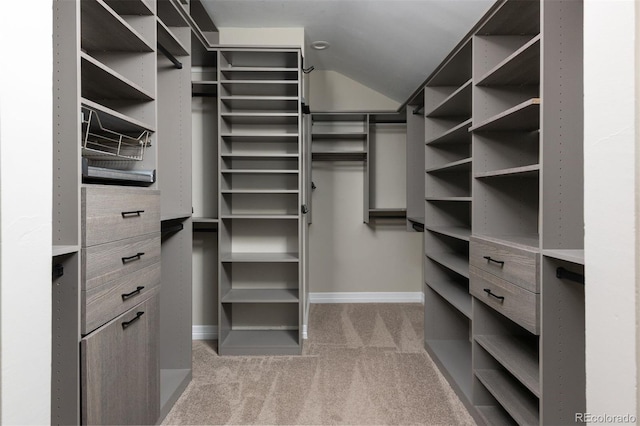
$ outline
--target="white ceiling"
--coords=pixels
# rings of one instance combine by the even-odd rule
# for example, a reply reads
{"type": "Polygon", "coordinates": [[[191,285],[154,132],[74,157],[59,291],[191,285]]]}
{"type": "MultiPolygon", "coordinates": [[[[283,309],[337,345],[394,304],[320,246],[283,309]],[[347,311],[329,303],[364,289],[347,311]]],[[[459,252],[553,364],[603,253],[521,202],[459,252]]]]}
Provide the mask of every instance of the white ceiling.
{"type": "Polygon", "coordinates": [[[202,0],[217,27],[304,27],[307,43],[316,40],[327,40],[332,46],[324,51],[316,51],[306,46],[305,67],[314,65],[316,70],[320,69],[337,71],[401,103],[405,101],[488,9],[495,0],[202,0]]]}

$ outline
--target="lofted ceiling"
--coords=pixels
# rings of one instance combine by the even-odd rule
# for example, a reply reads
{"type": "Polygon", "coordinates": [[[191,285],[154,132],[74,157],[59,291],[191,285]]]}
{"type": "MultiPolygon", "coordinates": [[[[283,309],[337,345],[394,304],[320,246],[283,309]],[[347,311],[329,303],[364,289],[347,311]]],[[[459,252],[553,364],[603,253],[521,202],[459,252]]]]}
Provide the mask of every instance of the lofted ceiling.
{"type": "Polygon", "coordinates": [[[201,0],[218,27],[256,28],[261,27],[304,27],[307,44],[318,39],[330,42],[330,49],[318,51],[306,46],[305,67],[314,66],[316,70],[332,70],[343,74],[401,103],[405,101],[489,8],[495,0],[201,0]]]}

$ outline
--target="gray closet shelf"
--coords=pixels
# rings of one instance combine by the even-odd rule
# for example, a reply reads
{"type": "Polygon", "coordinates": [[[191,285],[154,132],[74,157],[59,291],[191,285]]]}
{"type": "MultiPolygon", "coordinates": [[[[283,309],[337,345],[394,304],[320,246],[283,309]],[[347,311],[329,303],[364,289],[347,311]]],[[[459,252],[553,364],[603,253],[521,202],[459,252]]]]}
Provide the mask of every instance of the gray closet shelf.
{"type": "Polygon", "coordinates": [[[475,375],[479,380],[513,418],[518,424],[525,425],[537,425],[540,423],[538,411],[538,407],[539,401],[519,384],[507,373],[499,370],[481,369],[475,369],[475,375]]]}
{"type": "Polygon", "coordinates": [[[471,127],[470,130],[475,132],[484,131],[506,131],[510,130],[519,131],[533,131],[539,129],[540,117],[540,98],[532,98],[487,119],[476,125],[471,127]]]}
{"type": "Polygon", "coordinates": [[[425,145],[448,144],[466,144],[470,143],[470,138],[469,129],[472,124],[472,119],[468,119],[437,136],[427,140],[425,145]]]}
{"type": "Polygon", "coordinates": [[[523,249],[538,251],[539,249],[539,234],[490,234],[492,235],[484,234],[474,234],[472,236],[496,243],[523,249]]]}
{"type": "Polygon", "coordinates": [[[315,161],[366,161],[367,157],[367,153],[363,151],[326,151],[322,152],[316,151],[318,152],[312,152],[312,160],[315,161]]]}
{"type": "Polygon", "coordinates": [[[154,96],[148,91],[105,65],[84,52],[80,52],[81,62],[82,96],[87,98],[100,99],[111,99],[115,98],[128,99],[143,101],[150,101],[154,100],[154,96]]]}
{"type": "Polygon", "coordinates": [[[369,218],[406,218],[406,208],[369,208],[369,218]]]}
{"type": "Polygon", "coordinates": [[[190,54],[187,49],[177,37],[173,33],[169,27],[159,18],[157,18],[157,40],[158,44],[164,47],[168,51],[172,54],[176,56],[185,56],[190,54]]]}
{"type": "Polygon", "coordinates": [[[257,354],[298,354],[300,350],[300,346],[298,342],[298,330],[230,330],[227,337],[221,344],[227,354],[231,355],[236,354],[241,355],[245,355],[249,352],[254,352],[257,354]]]}
{"type": "Polygon", "coordinates": [[[220,194],[295,194],[299,193],[299,190],[275,189],[222,189],[220,194]]]}
{"type": "Polygon", "coordinates": [[[221,119],[231,124],[269,125],[280,124],[296,124],[298,120],[298,112],[290,113],[246,113],[242,112],[234,113],[224,113],[224,112],[219,115],[221,119]]]}
{"type": "Polygon", "coordinates": [[[472,43],[470,37],[465,43],[451,52],[448,56],[430,77],[427,86],[460,86],[466,82],[471,78],[471,53],[472,43]]]}
{"type": "Polygon", "coordinates": [[[473,338],[495,359],[536,396],[540,397],[540,386],[539,369],[538,352],[537,348],[532,348],[518,336],[508,335],[477,335],[473,338]]]}
{"type": "Polygon", "coordinates": [[[249,219],[258,220],[256,219],[265,220],[298,220],[298,214],[292,214],[288,215],[284,214],[276,215],[278,214],[231,214],[229,215],[221,215],[220,219],[249,219]]]}
{"type": "Polygon", "coordinates": [[[453,382],[466,397],[470,399],[472,392],[472,378],[469,373],[471,370],[471,344],[468,339],[460,340],[447,340],[431,339],[426,342],[428,351],[433,357],[435,362],[441,366],[441,371],[453,381],[453,382]]]}
{"type": "Polygon", "coordinates": [[[172,27],[185,27],[190,26],[185,18],[186,12],[183,11],[181,12],[178,6],[171,0],[157,0],[157,15],[167,26],[172,27]]]}
{"type": "Polygon", "coordinates": [[[211,218],[197,217],[193,217],[192,219],[193,223],[218,223],[220,219],[216,218],[211,218]]]}
{"type": "Polygon", "coordinates": [[[473,177],[477,178],[507,177],[530,178],[539,178],[540,165],[538,164],[531,165],[498,170],[475,173],[473,177]]]}
{"type": "Polygon", "coordinates": [[[496,426],[515,426],[517,425],[509,415],[501,407],[497,406],[476,406],[477,411],[481,417],[487,425],[496,426]]]}
{"type": "Polygon", "coordinates": [[[222,303],[298,303],[299,301],[298,289],[232,289],[222,297],[222,303]]]}
{"type": "Polygon", "coordinates": [[[465,227],[443,226],[425,226],[425,230],[448,236],[450,237],[469,242],[471,234],[471,229],[465,227]]]}
{"type": "Polygon", "coordinates": [[[81,44],[83,49],[89,51],[119,51],[142,52],[154,52],[153,46],[149,43],[130,25],[102,0],[81,1],[81,44]]]}
{"type": "Polygon", "coordinates": [[[464,288],[461,284],[454,281],[439,279],[428,279],[426,284],[470,320],[472,316],[472,296],[468,293],[468,288],[464,288]]]}
{"type": "Polygon", "coordinates": [[[106,127],[112,130],[123,133],[137,133],[144,129],[152,132],[156,131],[154,127],[148,124],[130,117],[112,109],[85,98],[81,98],[81,107],[85,107],[95,111],[98,115],[102,124],[106,127]]]}
{"type": "Polygon", "coordinates": [[[442,252],[438,253],[427,253],[426,257],[452,271],[468,279],[469,277],[469,266],[468,257],[458,253],[450,252],[442,252]]]}
{"type": "Polygon", "coordinates": [[[277,170],[273,169],[225,169],[221,170],[221,174],[298,174],[299,172],[298,170],[280,169],[277,170]]]}
{"type": "Polygon", "coordinates": [[[317,133],[312,133],[312,139],[317,140],[358,140],[367,138],[367,132],[319,132],[317,133]]]}
{"type": "Polygon", "coordinates": [[[226,263],[246,262],[251,263],[294,263],[299,262],[299,257],[298,253],[221,253],[220,258],[221,262],[226,263]]]}
{"type": "Polygon", "coordinates": [[[241,115],[243,110],[248,114],[255,114],[267,113],[270,111],[276,111],[287,112],[297,114],[297,110],[299,106],[297,97],[293,96],[256,96],[245,95],[241,96],[220,96],[220,100],[224,106],[234,110],[241,115]]]}
{"type": "Polygon", "coordinates": [[[530,85],[539,84],[540,80],[540,43],[541,37],[539,33],[528,42],[489,71],[475,84],[478,86],[509,86],[530,85]]]}
{"type": "Polygon", "coordinates": [[[227,158],[232,158],[255,159],[278,159],[299,158],[299,153],[222,153],[220,157],[227,158]]]}
{"type": "Polygon", "coordinates": [[[425,200],[431,202],[471,202],[473,198],[469,197],[464,197],[460,196],[462,197],[426,197],[425,200]]]}
{"type": "Polygon", "coordinates": [[[452,172],[469,171],[471,170],[472,158],[467,158],[452,162],[439,166],[426,169],[426,173],[447,172],[452,172]]]}
{"type": "Polygon", "coordinates": [[[104,0],[114,11],[120,15],[139,15],[148,16],[153,15],[152,9],[146,0],[104,0]]]}
{"type": "Polygon", "coordinates": [[[291,141],[292,143],[297,142],[298,134],[296,133],[275,132],[271,133],[267,132],[255,132],[251,133],[247,132],[237,132],[235,133],[221,133],[221,138],[230,142],[257,142],[286,139],[291,141]]]}
{"type": "Polygon", "coordinates": [[[79,245],[55,245],[55,243],[52,247],[52,257],[54,257],[66,255],[76,253],[79,251],[80,247],[79,245]]]}
{"type": "Polygon", "coordinates": [[[456,116],[465,116],[467,117],[471,115],[471,106],[472,82],[470,78],[466,83],[459,87],[439,104],[433,108],[430,112],[426,114],[426,117],[432,118],[456,116]]]}
{"type": "Polygon", "coordinates": [[[543,255],[550,258],[561,260],[581,265],[585,265],[584,249],[546,249],[542,251],[543,255]]]}
{"type": "Polygon", "coordinates": [[[226,67],[221,67],[220,70],[222,73],[237,72],[279,72],[296,73],[299,71],[297,68],[283,67],[264,67],[238,66],[236,67],[230,66],[226,67]]]}

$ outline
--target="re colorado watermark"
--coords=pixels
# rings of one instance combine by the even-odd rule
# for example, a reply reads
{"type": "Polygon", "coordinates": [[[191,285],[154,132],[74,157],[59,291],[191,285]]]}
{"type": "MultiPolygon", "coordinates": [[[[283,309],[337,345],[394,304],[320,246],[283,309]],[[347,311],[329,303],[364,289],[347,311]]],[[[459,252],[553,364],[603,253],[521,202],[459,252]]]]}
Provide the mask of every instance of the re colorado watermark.
{"type": "Polygon", "coordinates": [[[636,415],[626,414],[620,414],[616,415],[606,414],[580,413],[575,413],[575,422],[581,422],[595,424],[627,424],[636,423],[637,419],[636,415]]]}

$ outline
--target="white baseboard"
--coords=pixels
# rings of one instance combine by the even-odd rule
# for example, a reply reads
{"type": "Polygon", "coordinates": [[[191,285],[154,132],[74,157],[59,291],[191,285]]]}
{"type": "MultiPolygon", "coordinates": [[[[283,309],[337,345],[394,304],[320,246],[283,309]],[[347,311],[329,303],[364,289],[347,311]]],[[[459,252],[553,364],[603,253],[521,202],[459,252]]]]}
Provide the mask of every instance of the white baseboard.
{"type": "Polygon", "coordinates": [[[192,340],[218,340],[218,327],[210,325],[192,325],[192,340]]]}
{"type": "Polygon", "coordinates": [[[308,340],[308,326],[305,324],[303,324],[302,333],[302,338],[306,340],[307,338],[308,340]]]}
{"type": "Polygon", "coordinates": [[[333,304],[342,303],[424,303],[424,294],[421,292],[338,292],[332,293],[324,292],[322,293],[309,293],[309,299],[310,303],[318,304],[323,303],[333,304]]]}

